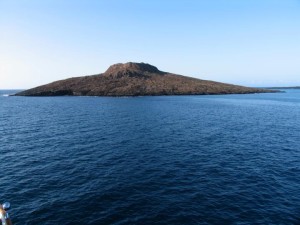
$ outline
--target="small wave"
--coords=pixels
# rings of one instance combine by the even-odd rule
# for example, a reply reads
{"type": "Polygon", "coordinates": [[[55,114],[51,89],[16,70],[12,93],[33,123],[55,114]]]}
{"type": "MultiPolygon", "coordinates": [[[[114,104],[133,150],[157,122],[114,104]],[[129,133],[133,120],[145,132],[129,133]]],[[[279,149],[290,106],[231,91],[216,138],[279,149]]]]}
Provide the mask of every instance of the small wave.
{"type": "Polygon", "coordinates": [[[1,96],[5,97],[9,97],[11,95],[7,94],[4,94],[1,96]]]}

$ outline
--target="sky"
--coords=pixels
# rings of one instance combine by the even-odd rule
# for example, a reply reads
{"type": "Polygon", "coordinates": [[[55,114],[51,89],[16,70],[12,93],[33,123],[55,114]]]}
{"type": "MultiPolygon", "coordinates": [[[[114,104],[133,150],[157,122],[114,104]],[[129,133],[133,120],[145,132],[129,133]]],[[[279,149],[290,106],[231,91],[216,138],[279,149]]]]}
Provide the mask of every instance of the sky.
{"type": "Polygon", "coordinates": [[[71,77],[102,73],[112,64],[130,62],[143,62],[151,64],[157,67],[161,70],[203,79],[257,87],[274,86],[293,86],[300,85],[300,0],[148,0],[42,0],[0,0],[0,89],[24,89],[71,77]]]}

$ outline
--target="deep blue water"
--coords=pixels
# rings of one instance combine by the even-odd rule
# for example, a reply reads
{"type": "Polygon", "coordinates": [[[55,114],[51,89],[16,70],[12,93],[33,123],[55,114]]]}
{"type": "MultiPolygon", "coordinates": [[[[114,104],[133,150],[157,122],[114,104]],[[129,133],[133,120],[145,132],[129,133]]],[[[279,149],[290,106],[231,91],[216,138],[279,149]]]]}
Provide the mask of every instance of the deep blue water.
{"type": "Polygon", "coordinates": [[[144,97],[124,98],[92,97],[4,97],[10,91],[0,91],[0,186],[0,201],[8,200],[13,205],[10,214],[14,224],[46,225],[61,224],[201,224],[300,224],[300,90],[287,90],[287,93],[245,95],[144,97]]]}

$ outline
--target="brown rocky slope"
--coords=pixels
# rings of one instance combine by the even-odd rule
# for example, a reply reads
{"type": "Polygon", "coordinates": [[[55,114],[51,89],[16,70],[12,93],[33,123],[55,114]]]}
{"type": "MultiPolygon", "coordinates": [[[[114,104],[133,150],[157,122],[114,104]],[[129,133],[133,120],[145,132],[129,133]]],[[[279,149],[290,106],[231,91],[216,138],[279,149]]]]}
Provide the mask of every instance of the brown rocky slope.
{"type": "Polygon", "coordinates": [[[133,63],[120,64],[111,65],[106,72],[102,74],[80,77],[71,78],[58,81],[17,93],[16,96],[61,96],[65,95],[76,96],[135,96],[158,95],[195,95],[218,94],[238,94],[274,92],[275,91],[262,89],[245,87],[217,82],[198,79],[161,71],[151,65],[143,63],[133,63]]]}

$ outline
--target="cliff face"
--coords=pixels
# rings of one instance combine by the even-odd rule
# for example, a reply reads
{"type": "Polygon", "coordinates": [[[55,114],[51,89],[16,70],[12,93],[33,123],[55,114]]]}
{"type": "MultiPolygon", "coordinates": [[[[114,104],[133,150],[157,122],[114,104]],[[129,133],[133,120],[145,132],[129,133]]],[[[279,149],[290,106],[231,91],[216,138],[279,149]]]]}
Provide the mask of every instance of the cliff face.
{"type": "Polygon", "coordinates": [[[160,71],[154,66],[143,63],[133,63],[129,63],[112,65],[102,74],[74,78],[58,81],[21,92],[16,94],[18,96],[61,96],[65,95],[76,96],[132,96],[155,95],[195,95],[218,94],[235,94],[258,93],[274,92],[275,91],[240,86],[205,80],[197,79],[193,78],[160,71]]]}

